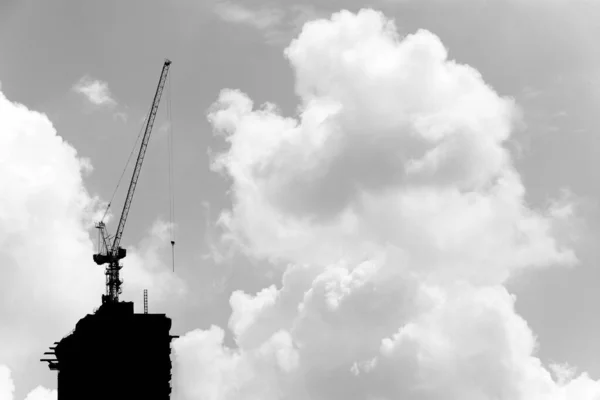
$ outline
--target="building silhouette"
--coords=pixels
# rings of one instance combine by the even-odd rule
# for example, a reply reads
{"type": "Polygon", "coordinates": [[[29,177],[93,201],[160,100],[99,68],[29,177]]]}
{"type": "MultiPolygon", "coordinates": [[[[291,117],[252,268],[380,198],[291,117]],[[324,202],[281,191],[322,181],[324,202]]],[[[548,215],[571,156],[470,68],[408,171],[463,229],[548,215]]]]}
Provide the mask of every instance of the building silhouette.
{"type": "Polygon", "coordinates": [[[58,400],[130,400],[134,399],[155,400],[169,400],[171,391],[171,341],[178,336],[170,336],[171,320],[164,314],[147,314],[147,298],[145,293],[145,311],[142,315],[134,313],[134,302],[105,302],[95,313],[87,315],[78,322],[72,332],[50,348],[52,351],[44,353],[55,357],[41,360],[48,363],[50,369],[58,371],[58,400]]]}

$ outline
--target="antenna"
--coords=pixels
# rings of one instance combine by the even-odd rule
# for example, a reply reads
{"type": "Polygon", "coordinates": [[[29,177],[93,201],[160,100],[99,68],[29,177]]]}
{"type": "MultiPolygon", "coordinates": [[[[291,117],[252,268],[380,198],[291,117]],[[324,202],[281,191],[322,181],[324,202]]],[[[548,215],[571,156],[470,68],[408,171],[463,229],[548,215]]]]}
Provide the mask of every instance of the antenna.
{"type": "Polygon", "coordinates": [[[148,314],[148,290],[146,289],[145,288],[143,292],[144,304],[144,314],[148,314]]]}

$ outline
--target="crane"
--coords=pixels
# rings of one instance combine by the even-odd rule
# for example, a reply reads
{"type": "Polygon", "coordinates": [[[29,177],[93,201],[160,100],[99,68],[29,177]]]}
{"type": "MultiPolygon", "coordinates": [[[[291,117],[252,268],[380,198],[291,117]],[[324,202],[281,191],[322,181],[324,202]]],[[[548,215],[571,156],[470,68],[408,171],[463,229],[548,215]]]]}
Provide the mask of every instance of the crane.
{"type": "Polygon", "coordinates": [[[109,303],[118,303],[121,292],[122,281],[119,277],[119,271],[124,267],[120,264],[120,260],[126,257],[126,249],[120,247],[120,243],[131,206],[146,151],[157,112],[171,62],[170,60],[166,59],[163,65],[159,81],[146,124],[140,148],[119,222],[117,230],[114,236],[110,236],[103,221],[96,224],[96,228],[99,229],[101,241],[101,247],[98,254],[93,255],[94,262],[99,265],[108,264],[106,268],[106,294],[102,296],[102,304],[109,303]],[[110,242],[112,238],[112,245],[110,242]]]}

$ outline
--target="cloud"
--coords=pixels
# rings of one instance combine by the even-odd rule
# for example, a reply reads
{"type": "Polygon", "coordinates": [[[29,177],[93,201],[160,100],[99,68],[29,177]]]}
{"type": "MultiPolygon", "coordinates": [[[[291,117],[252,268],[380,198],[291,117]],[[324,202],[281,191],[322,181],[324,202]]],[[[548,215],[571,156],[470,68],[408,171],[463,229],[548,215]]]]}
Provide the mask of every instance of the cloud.
{"type": "MultiPolygon", "coordinates": [[[[83,175],[91,171],[90,160],[79,157],[75,149],[58,135],[50,120],[43,114],[30,110],[24,105],[12,102],[0,92],[0,185],[3,189],[0,196],[0,319],[0,363],[11,369],[18,387],[36,384],[40,377],[32,373],[32,360],[38,365],[39,359],[47,348],[74,328],[76,322],[99,305],[104,291],[104,270],[91,261],[95,250],[90,231],[104,204],[100,199],[91,195],[85,188],[83,175]]],[[[156,259],[161,245],[156,238],[163,238],[162,225],[157,224],[148,239],[130,253],[124,263],[125,291],[143,284],[157,293],[155,300],[181,291],[180,283],[166,277],[162,267],[156,259]]],[[[39,390],[33,396],[37,398],[47,396],[39,390]]]]}
{"type": "MultiPolygon", "coordinates": [[[[539,5],[543,4],[544,6],[565,5],[576,3],[583,4],[593,4],[596,0],[500,0],[497,2],[510,3],[527,6],[532,5],[539,5]]],[[[431,3],[451,4],[462,3],[478,5],[486,3],[486,0],[426,0],[431,3]]],[[[380,0],[381,3],[404,4],[416,3],[416,0],[380,0]]]]}
{"type": "Polygon", "coordinates": [[[286,42],[290,40],[292,36],[298,33],[303,23],[312,18],[316,17],[319,13],[313,6],[305,5],[293,5],[285,7],[279,6],[258,6],[254,7],[240,4],[242,3],[232,1],[220,0],[214,6],[213,11],[224,21],[231,23],[249,26],[262,32],[267,43],[273,45],[278,45],[286,42]]]}
{"type": "Polygon", "coordinates": [[[105,106],[109,107],[114,106],[118,103],[116,101],[112,96],[107,83],[100,80],[94,79],[86,75],[79,80],[73,87],[73,90],[77,93],[84,95],[89,102],[97,106],[105,106]]]}
{"type": "Polygon", "coordinates": [[[88,312],[98,300],[97,295],[90,298],[90,293],[102,293],[103,273],[90,262],[94,247],[87,231],[92,225],[91,218],[100,201],[90,195],[83,186],[82,173],[87,164],[81,161],[74,148],[57,135],[51,123],[45,115],[29,110],[25,106],[11,102],[0,93],[0,184],[6,189],[0,197],[0,254],[3,267],[0,271],[0,286],[3,300],[0,306],[2,342],[12,345],[0,346],[0,360],[15,369],[14,363],[19,363],[27,354],[51,343],[69,330],[76,317],[88,312]],[[66,310],[57,314],[54,310],[66,310]]]}
{"type": "Polygon", "coordinates": [[[504,285],[520,271],[557,265],[573,265],[578,261],[571,248],[576,208],[569,195],[551,202],[547,208],[532,209],[525,201],[525,189],[506,145],[520,114],[514,100],[498,95],[475,69],[448,59],[447,50],[436,35],[424,30],[400,38],[393,22],[377,11],[363,10],[356,14],[345,11],[308,23],[284,52],[296,75],[295,87],[300,103],[297,117],[283,117],[274,103],[255,107],[250,97],[236,90],[223,90],[207,116],[216,131],[229,148],[215,158],[213,168],[231,178],[232,208],[222,213],[220,222],[226,236],[249,256],[264,260],[267,268],[286,265],[281,284],[252,294],[236,291],[230,298],[232,312],[229,322],[236,346],[226,346],[222,327],[193,331],[175,341],[175,399],[221,399],[258,398],[263,399],[455,399],[592,400],[600,396],[600,384],[584,373],[577,375],[555,366],[545,367],[535,353],[539,344],[525,320],[515,312],[515,298],[504,285]]]}
{"type": "MultiPolygon", "coordinates": [[[[15,385],[12,379],[10,368],[0,364],[0,400],[13,400],[14,398],[15,385]]],[[[25,400],[56,400],[58,395],[56,390],[51,390],[39,385],[26,396],[25,400]]]]}
{"type": "Polygon", "coordinates": [[[170,224],[158,218],[153,224],[146,236],[138,246],[129,246],[127,260],[123,275],[124,282],[123,291],[123,298],[134,299],[139,299],[144,289],[148,289],[153,302],[161,303],[179,301],[188,291],[187,285],[176,275],[172,273],[170,260],[171,252],[169,237],[170,224]]]}
{"type": "Polygon", "coordinates": [[[14,384],[12,380],[11,372],[9,368],[5,366],[0,364],[0,400],[12,400],[14,389],[14,384]]]}
{"type": "Polygon", "coordinates": [[[214,8],[214,12],[222,19],[227,22],[243,24],[251,26],[257,29],[264,30],[272,28],[282,23],[283,17],[283,11],[277,8],[268,8],[252,9],[241,4],[230,1],[219,1],[214,8]]]}
{"type": "Polygon", "coordinates": [[[121,122],[125,123],[128,121],[128,117],[127,113],[123,112],[115,112],[117,113],[113,114],[113,118],[117,120],[121,120],[121,122]]]}
{"type": "Polygon", "coordinates": [[[57,390],[51,390],[46,388],[39,386],[31,391],[24,400],[56,400],[58,396],[57,390]]]}

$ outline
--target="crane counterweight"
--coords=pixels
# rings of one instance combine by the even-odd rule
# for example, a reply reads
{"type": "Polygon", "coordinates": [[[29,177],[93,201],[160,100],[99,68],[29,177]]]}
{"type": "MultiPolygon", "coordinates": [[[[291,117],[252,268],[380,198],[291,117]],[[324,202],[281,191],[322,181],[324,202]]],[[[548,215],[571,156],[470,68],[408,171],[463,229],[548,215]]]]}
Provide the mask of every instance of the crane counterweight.
{"type": "Polygon", "coordinates": [[[119,272],[122,267],[120,260],[126,257],[126,249],[120,247],[120,243],[124,230],[141,170],[142,165],[152,130],[162,94],[166,81],[171,61],[165,60],[146,124],[140,148],[123,208],[116,233],[113,237],[109,236],[103,221],[96,224],[101,240],[101,248],[98,254],[93,254],[93,259],[96,264],[100,265],[109,264],[106,268],[106,294],[102,296],[102,303],[113,302],[118,302],[121,291],[121,286],[123,282],[119,276],[119,272]]]}

